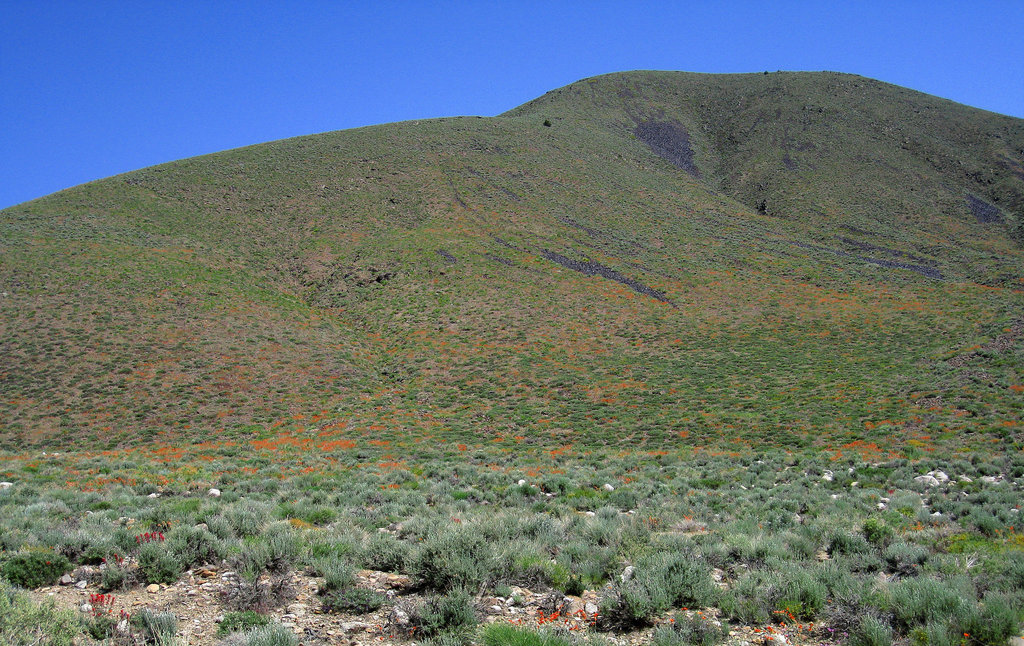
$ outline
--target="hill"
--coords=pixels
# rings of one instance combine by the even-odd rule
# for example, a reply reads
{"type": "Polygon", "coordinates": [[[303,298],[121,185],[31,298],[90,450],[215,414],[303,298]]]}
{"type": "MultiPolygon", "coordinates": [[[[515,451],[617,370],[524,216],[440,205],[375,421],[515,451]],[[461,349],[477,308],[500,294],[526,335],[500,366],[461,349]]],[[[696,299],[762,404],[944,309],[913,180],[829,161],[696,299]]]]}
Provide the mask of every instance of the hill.
{"type": "Polygon", "coordinates": [[[459,117],[390,124],[279,141],[157,166],[77,187],[1,211],[2,437],[3,446],[90,447],[246,437],[299,429],[350,439],[397,435],[475,442],[514,435],[542,444],[631,442],[639,446],[886,446],[882,452],[917,451],[944,444],[1020,440],[1024,187],[1024,122],[857,76],[829,73],[714,75],[632,71],[582,80],[493,118],[459,117]]]}

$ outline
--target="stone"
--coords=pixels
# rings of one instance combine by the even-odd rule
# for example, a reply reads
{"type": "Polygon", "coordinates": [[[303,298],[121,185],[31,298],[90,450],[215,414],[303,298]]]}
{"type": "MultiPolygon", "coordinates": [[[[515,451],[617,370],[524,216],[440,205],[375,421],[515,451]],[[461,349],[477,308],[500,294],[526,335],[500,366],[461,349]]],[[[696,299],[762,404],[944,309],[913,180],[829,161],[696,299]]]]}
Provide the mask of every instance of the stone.
{"type": "Polygon", "coordinates": [[[5,490],[9,488],[13,487],[13,482],[4,481],[0,483],[0,490],[5,490]]]}
{"type": "Polygon", "coordinates": [[[934,478],[940,483],[945,483],[949,481],[949,476],[944,472],[940,470],[934,470],[927,473],[934,478]]]}
{"type": "Polygon", "coordinates": [[[832,482],[834,479],[834,475],[832,471],[828,470],[826,470],[823,474],[821,478],[823,480],[827,482],[832,482]]]}
{"type": "Polygon", "coordinates": [[[940,483],[934,476],[925,474],[927,475],[920,475],[915,477],[913,481],[923,484],[928,487],[932,487],[939,486],[940,483]]]}
{"type": "Polygon", "coordinates": [[[86,603],[82,603],[79,607],[80,612],[85,613],[87,614],[92,612],[93,608],[92,604],[86,603]]]}
{"type": "Polygon", "coordinates": [[[527,481],[524,479],[520,479],[517,483],[518,486],[523,486],[527,484],[527,481]]]}
{"type": "Polygon", "coordinates": [[[603,490],[607,492],[611,492],[615,490],[615,487],[609,483],[605,483],[602,487],[603,490]]]}
{"type": "Polygon", "coordinates": [[[87,587],[88,583],[86,580],[79,580],[74,584],[77,589],[84,589],[87,587]]]}
{"type": "Polygon", "coordinates": [[[584,612],[590,617],[592,617],[599,612],[599,607],[593,602],[587,601],[584,606],[584,612]]]}
{"type": "Polygon", "coordinates": [[[74,582],[74,580],[70,574],[65,574],[61,576],[59,581],[60,585],[65,586],[72,585],[74,582]]]}
{"type": "Polygon", "coordinates": [[[965,475],[960,475],[959,477],[958,475],[958,480],[963,483],[972,483],[973,479],[965,475]]]}
{"type": "Polygon", "coordinates": [[[390,615],[390,622],[399,627],[409,626],[410,620],[408,613],[400,608],[394,607],[390,615]]]}
{"type": "Polygon", "coordinates": [[[296,616],[304,616],[307,611],[307,605],[303,603],[295,603],[287,605],[287,612],[296,616]]]}
{"type": "Polygon", "coordinates": [[[788,639],[783,635],[778,633],[774,633],[765,637],[765,643],[769,646],[787,646],[789,643],[788,639]]]}
{"type": "Polygon", "coordinates": [[[149,494],[147,497],[151,499],[155,499],[161,497],[161,493],[156,492],[149,494]]]}
{"type": "Polygon", "coordinates": [[[159,585],[154,583],[147,586],[146,589],[147,593],[154,594],[158,593],[160,591],[160,587],[159,585]]]}
{"type": "Polygon", "coordinates": [[[1001,482],[999,478],[992,476],[982,476],[979,480],[985,484],[993,485],[1001,482]]]}
{"type": "Polygon", "coordinates": [[[596,515],[596,513],[592,511],[588,511],[584,512],[586,516],[591,517],[595,517],[596,515]]]}
{"type": "Polygon", "coordinates": [[[210,497],[216,498],[221,496],[221,490],[217,488],[210,488],[207,493],[207,496],[210,497]]]}
{"type": "Polygon", "coordinates": [[[412,578],[406,575],[391,574],[389,573],[386,577],[386,583],[388,587],[394,590],[403,591],[411,589],[413,586],[413,582],[412,578]]]}
{"type": "Polygon", "coordinates": [[[359,621],[349,621],[341,624],[340,628],[346,633],[362,632],[367,630],[370,626],[369,624],[359,621]]]}
{"type": "Polygon", "coordinates": [[[630,565],[625,568],[621,574],[620,579],[623,583],[627,582],[632,579],[635,573],[635,567],[630,565]]]}
{"type": "Polygon", "coordinates": [[[879,502],[878,504],[877,502],[877,509],[881,511],[887,509],[887,505],[883,502],[879,502]]]}

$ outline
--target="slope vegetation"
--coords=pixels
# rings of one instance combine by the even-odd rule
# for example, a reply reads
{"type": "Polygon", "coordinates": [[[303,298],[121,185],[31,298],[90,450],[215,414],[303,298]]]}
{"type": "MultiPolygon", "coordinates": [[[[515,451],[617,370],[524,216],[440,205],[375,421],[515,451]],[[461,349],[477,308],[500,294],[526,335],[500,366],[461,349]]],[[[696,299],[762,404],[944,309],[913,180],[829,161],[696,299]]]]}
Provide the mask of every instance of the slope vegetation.
{"type": "Polygon", "coordinates": [[[426,439],[479,444],[510,437],[542,446],[583,448],[628,441],[632,447],[821,447],[871,458],[1021,440],[1021,313],[1024,309],[1024,122],[855,76],[827,73],[728,75],[635,72],[585,79],[494,118],[465,117],[398,123],[274,142],[158,166],[77,187],[0,212],[1,443],[5,446],[101,447],[290,434],[340,446],[377,439],[414,443],[426,439]]]}

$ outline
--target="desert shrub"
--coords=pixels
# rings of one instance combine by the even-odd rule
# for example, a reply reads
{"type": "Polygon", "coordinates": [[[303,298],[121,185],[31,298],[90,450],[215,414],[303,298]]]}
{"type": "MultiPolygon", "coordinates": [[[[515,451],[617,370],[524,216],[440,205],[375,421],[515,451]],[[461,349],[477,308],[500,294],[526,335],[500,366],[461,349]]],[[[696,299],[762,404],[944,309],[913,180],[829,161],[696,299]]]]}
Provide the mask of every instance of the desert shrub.
{"type": "Polygon", "coordinates": [[[782,576],[781,589],[777,591],[778,598],[774,602],[774,611],[790,615],[802,620],[810,620],[815,618],[825,606],[828,591],[825,585],[820,581],[809,571],[802,568],[788,569],[782,576]]]}
{"type": "Polygon", "coordinates": [[[891,627],[875,617],[871,615],[866,615],[861,620],[858,626],[850,635],[846,643],[850,646],[891,646],[893,636],[891,627]]]}
{"type": "Polygon", "coordinates": [[[476,626],[477,620],[471,597],[465,590],[455,589],[443,595],[430,597],[410,614],[410,625],[416,629],[415,634],[430,637],[446,633],[461,631],[476,626]]]}
{"type": "Polygon", "coordinates": [[[243,646],[298,646],[298,639],[292,631],[279,623],[272,623],[267,625],[252,629],[243,633],[244,637],[243,646]]]}
{"type": "Polygon", "coordinates": [[[344,612],[356,614],[365,614],[379,609],[385,603],[385,596],[374,590],[351,586],[343,588],[326,591],[323,597],[323,605],[325,610],[335,612],[344,612]]]}
{"type": "Polygon", "coordinates": [[[999,645],[1006,644],[1010,638],[1018,635],[1020,627],[1020,608],[1014,599],[1001,594],[990,594],[985,596],[983,603],[974,608],[974,612],[969,613],[957,625],[957,634],[968,634],[972,643],[991,645],[999,645]]]}
{"type": "Polygon", "coordinates": [[[131,625],[140,632],[144,644],[156,646],[170,646],[176,643],[176,635],[178,624],[176,616],[172,613],[166,612],[156,613],[144,608],[132,614],[131,625]]]}
{"type": "Polygon", "coordinates": [[[545,631],[536,631],[517,627],[504,623],[494,623],[486,626],[482,633],[483,646],[572,646],[568,640],[545,631]]]}
{"type": "Polygon", "coordinates": [[[378,532],[370,537],[365,547],[363,554],[364,565],[368,568],[388,572],[403,572],[409,559],[410,551],[409,544],[396,538],[392,535],[378,532]]]}
{"type": "Polygon", "coordinates": [[[890,570],[902,576],[912,576],[918,574],[920,566],[924,564],[929,555],[929,550],[921,545],[901,541],[889,545],[883,552],[883,556],[890,570]]]}
{"type": "Polygon", "coordinates": [[[182,572],[182,567],[175,555],[169,553],[164,542],[149,542],[141,545],[138,557],[138,569],[141,579],[147,583],[164,583],[169,584],[177,582],[182,572]]]}
{"type": "Polygon", "coordinates": [[[100,586],[104,592],[127,589],[133,586],[136,582],[135,573],[127,567],[112,561],[108,561],[101,574],[100,586]]]}
{"type": "Polygon", "coordinates": [[[334,591],[344,589],[355,585],[355,572],[353,567],[347,562],[341,559],[328,557],[314,560],[310,567],[313,575],[324,577],[325,581],[323,591],[334,591]]]}
{"type": "Polygon", "coordinates": [[[871,543],[880,546],[885,545],[892,537],[894,533],[892,529],[881,519],[877,517],[870,517],[864,521],[862,529],[863,536],[871,543]]]}
{"type": "Polygon", "coordinates": [[[64,609],[57,609],[52,599],[40,604],[33,603],[27,594],[14,590],[6,581],[0,580],[0,643],[11,646],[70,646],[79,634],[80,626],[78,618],[72,610],[64,609]]]}
{"type": "Polygon", "coordinates": [[[441,591],[477,587],[485,582],[490,572],[493,556],[491,548],[484,538],[472,529],[460,527],[441,531],[426,540],[414,558],[410,568],[413,574],[421,579],[427,587],[441,591]]]}
{"type": "Polygon", "coordinates": [[[689,617],[678,615],[674,623],[660,626],[654,633],[652,637],[652,645],[657,646],[713,646],[725,640],[729,633],[728,625],[711,619],[702,615],[694,615],[689,617]]]}
{"type": "Polygon", "coordinates": [[[267,616],[251,611],[241,611],[227,612],[218,626],[217,633],[217,637],[223,637],[233,632],[246,631],[251,629],[269,624],[270,620],[267,616]]]}
{"type": "Polygon", "coordinates": [[[691,554],[679,552],[658,552],[639,563],[638,567],[650,572],[659,579],[669,597],[671,605],[676,606],[692,605],[707,606],[712,604],[717,590],[712,580],[710,571],[701,559],[691,554]]]}
{"type": "Polygon", "coordinates": [[[638,570],[630,580],[616,584],[611,593],[602,599],[601,606],[599,627],[605,630],[614,630],[627,629],[650,624],[655,617],[672,607],[672,596],[661,577],[646,571],[638,570]]]}
{"type": "Polygon", "coordinates": [[[241,538],[257,536],[265,526],[268,513],[266,506],[246,501],[236,504],[226,512],[226,519],[235,535],[241,538]]]}
{"type": "Polygon", "coordinates": [[[66,556],[49,551],[34,550],[14,554],[0,565],[0,575],[16,586],[31,589],[53,584],[65,573],[71,569],[71,564],[66,556]]]}
{"type": "Polygon", "coordinates": [[[947,619],[962,621],[972,610],[974,594],[969,585],[957,585],[949,581],[940,581],[926,576],[905,580],[892,587],[891,595],[891,609],[897,622],[905,627],[910,628],[936,620],[947,619]]]}
{"type": "Polygon", "coordinates": [[[224,557],[225,550],[223,545],[213,533],[200,527],[186,526],[180,526],[172,529],[166,537],[166,544],[168,551],[178,559],[182,568],[187,569],[209,563],[215,563],[224,557]]]}
{"type": "Polygon", "coordinates": [[[291,526],[285,523],[275,523],[267,528],[261,538],[266,547],[265,551],[267,558],[266,569],[272,573],[282,573],[290,571],[293,564],[300,555],[302,548],[301,538],[291,526]]]}

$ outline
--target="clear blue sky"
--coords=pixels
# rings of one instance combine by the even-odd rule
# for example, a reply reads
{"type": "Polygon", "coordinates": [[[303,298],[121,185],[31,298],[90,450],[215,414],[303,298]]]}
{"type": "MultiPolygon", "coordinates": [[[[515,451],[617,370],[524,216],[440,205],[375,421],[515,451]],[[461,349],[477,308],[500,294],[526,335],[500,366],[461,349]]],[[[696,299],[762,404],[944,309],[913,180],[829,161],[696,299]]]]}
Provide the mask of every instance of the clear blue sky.
{"type": "Polygon", "coordinates": [[[0,208],[91,180],[176,159],[286,137],[407,119],[460,115],[495,115],[550,90],[587,76],[636,68],[728,73],[770,70],[834,70],[864,75],[1013,116],[1024,117],[1024,3],[1019,0],[955,2],[941,0],[685,2],[310,2],[146,1],[104,2],[0,0],[0,208]]]}

